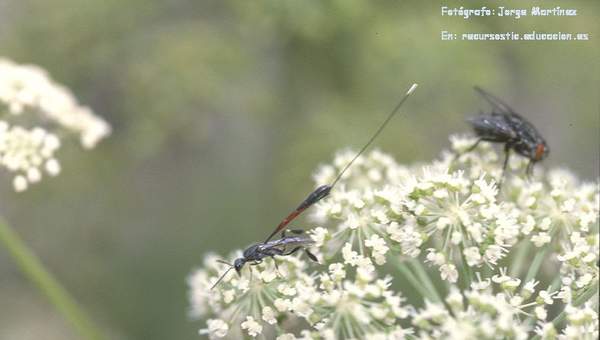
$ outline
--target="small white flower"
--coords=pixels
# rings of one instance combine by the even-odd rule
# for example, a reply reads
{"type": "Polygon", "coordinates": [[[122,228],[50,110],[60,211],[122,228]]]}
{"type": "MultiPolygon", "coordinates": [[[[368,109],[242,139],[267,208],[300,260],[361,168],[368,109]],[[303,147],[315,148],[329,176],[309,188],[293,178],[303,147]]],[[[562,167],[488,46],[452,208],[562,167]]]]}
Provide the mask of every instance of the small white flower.
{"type": "Polygon", "coordinates": [[[535,291],[535,287],[539,282],[532,279],[532,280],[524,284],[522,296],[523,295],[527,298],[529,298],[535,291]]]}
{"type": "Polygon", "coordinates": [[[34,167],[30,167],[32,168],[27,169],[27,173],[26,173],[28,181],[31,183],[36,183],[40,181],[42,177],[41,173],[38,168],[34,167]]]}
{"type": "Polygon", "coordinates": [[[454,283],[457,281],[458,277],[458,272],[455,265],[451,264],[445,264],[441,265],[439,270],[440,270],[441,277],[443,280],[447,280],[449,282],[454,283]]]}
{"type": "Polygon", "coordinates": [[[290,310],[292,306],[291,300],[278,298],[274,301],[274,305],[277,310],[281,312],[284,312],[290,310]]]}
{"type": "Polygon", "coordinates": [[[321,247],[324,243],[328,236],[329,232],[326,228],[319,227],[312,230],[311,237],[315,242],[315,246],[317,247],[321,247]]]}
{"type": "Polygon", "coordinates": [[[202,329],[198,332],[201,334],[210,334],[210,335],[218,338],[222,338],[226,336],[228,332],[229,328],[228,324],[224,321],[220,319],[209,319],[208,318],[207,323],[208,328],[206,329],[202,329]]]}
{"type": "Polygon", "coordinates": [[[536,247],[541,247],[546,244],[551,242],[551,238],[549,234],[546,232],[541,232],[536,235],[533,235],[531,238],[532,242],[534,243],[536,247]]]}
{"type": "Polygon", "coordinates": [[[552,305],[553,304],[553,300],[552,297],[555,293],[549,293],[549,292],[545,290],[541,290],[538,294],[538,303],[543,303],[548,305],[552,305]]]}
{"type": "Polygon", "coordinates": [[[276,324],[277,322],[276,316],[274,311],[271,307],[267,306],[264,306],[262,310],[262,319],[266,322],[272,325],[276,324]]]}
{"type": "Polygon", "coordinates": [[[490,286],[491,282],[489,278],[483,279],[482,281],[481,275],[478,271],[476,274],[477,280],[477,282],[472,282],[471,285],[471,289],[475,291],[480,290],[484,290],[488,288],[490,286]]]}
{"type": "Polygon", "coordinates": [[[371,237],[365,240],[365,246],[371,248],[372,248],[372,255],[378,265],[381,265],[385,263],[385,255],[390,248],[386,245],[386,241],[377,234],[373,234],[371,237]]]}
{"type": "Polygon", "coordinates": [[[334,263],[329,266],[329,271],[333,280],[335,281],[339,281],[343,280],[346,276],[346,272],[342,263],[334,263]]]}
{"type": "Polygon", "coordinates": [[[500,274],[501,275],[495,275],[492,277],[492,281],[496,283],[501,284],[511,280],[511,277],[507,275],[507,268],[505,267],[501,267],[503,268],[499,268],[500,274]]]}
{"type": "Polygon", "coordinates": [[[51,176],[55,176],[59,174],[61,170],[59,162],[55,159],[51,158],[53,159],[49,159],[45,164],[45,168],[49,175],[50,174],[51,176]]]}
{"type": "Polygon", "coordinates": [[[283,283],[278,286],[277,289],[281,294],[288,296],[292,296],[296,295],[297,292],[296,289],[287,284],[283,283]]]}
{"type": "Polygon", "coordinates": [[[427,261],[432,263],[437,266],[440,266],[444,264],[446,260],[444,255],[440,252],[436,252],[434,248],[428,248],[428,253],[426,257],[427,261]]]}
{"type": "Polygon", "coordinates": [[[463,252],[468,265],[472,267],[480,265],[482,261],[482,257],[480,253],[479,252],[479,248],[477,247],[467,247],[469,248],[465,248],[464,252],[463,252]]]}
{"type": "Polygon", "coordinates": [[[434,191],[433,196],[438,199],[444,199],[448,197],[448,191],[445,189],[438,189],[434,191]]]}
{"type": "Polygon", "coordinates": [[[27,189],[28,185],[27,179],[23,176],[21,175],[17,175],[13,180],[13,186],[16,192],[21,192],[27,189]]]}
{"type": "Polygon", "coordinates": [[[241,323],[241,328],[245,330],[247,330],[248,334],[252,337],[255,337],[261,334],[263,328],[259,323],[255,321],[253,317],[249,316],[247,316],[245,321],[241,323]]]}
{"type": "Polygon", "coordinates": [[[449,218],[445,217],[440,217],[437,222],[436,224],[438,229],[441,230],[445,229],[448,226],[452,224],[452,222],[449,218]]]}
{"type": "Polygon", "coordinates": [[[547,312],[545,308],[542,306],[538,306],[533,310],[535,310],[535,314],[538,319],[541,320],[546,320],[547,316],[547,312]]]}

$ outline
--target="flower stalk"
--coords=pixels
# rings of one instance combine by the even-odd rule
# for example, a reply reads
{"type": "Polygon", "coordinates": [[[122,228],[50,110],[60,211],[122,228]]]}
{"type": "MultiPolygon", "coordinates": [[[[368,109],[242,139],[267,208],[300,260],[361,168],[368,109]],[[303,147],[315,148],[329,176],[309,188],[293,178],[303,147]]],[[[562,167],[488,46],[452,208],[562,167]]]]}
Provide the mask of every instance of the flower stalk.
{"type": "Polygon", "coordinates": [[[0,218],[0,241],[8,251],[15,263],[26,277],[30,280],[57,310],[73,327],[83,339],[92,340],[102,340],[104,338],[99,330],[85,313],[74,299],[43,265],[37,256],[26,246],[22,240],[3,219],[0,218]]]}

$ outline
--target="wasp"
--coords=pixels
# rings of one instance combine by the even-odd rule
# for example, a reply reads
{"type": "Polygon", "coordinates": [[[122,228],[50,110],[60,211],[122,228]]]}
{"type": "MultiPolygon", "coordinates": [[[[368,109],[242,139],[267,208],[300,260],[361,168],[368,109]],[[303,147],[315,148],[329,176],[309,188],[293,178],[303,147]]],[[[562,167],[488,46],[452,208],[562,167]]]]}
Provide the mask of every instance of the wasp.
{"type": "MultiPolygon", "coordinates": [[[[228,263],[224,261],[219,261],[230,266],[230,267],[218,280],[211,289],[215,287],[231,269],[235,268],[239,275],[246,262],[252,265],[260,264],[264,258],[270,257],[290,255],[303,248],[308,257],[313,261],[318,262],[316,257],[305,248],[315,243],[310,238],[302,236],[286,236],[285,231],[289,224],[303,212],[329,195],[331,191],[350,167],[365,151],[382,131],[412,93],[416,88],[418,84],[413,84],[379,127],[367,142],[359,151],[344,167],[338,174],[331,184],[324,185],[320,186],[313,191],[302,201],[300,205],[285,217],[276,227],[272,233],[268,236],[264,242],[254,244],[244,250],[242,257],[235,260],[233,264],[228,263]],[[272,240],[273,237],[280,232],[282,232],[280,239],[272,240]]],[[[292,230],[296,234],[303,232],[300,230],[292,230]]]]}
{"type": "Polygon", "coordinates": [[[485,141],[504,144],[504,150],[505,156],[502,169],[502,174],[499,186],[501,186],[508,163],[511,150],[529,159],[526,173],[530,178],[532,173],[534,164],[542,160],[548,156],[550,150],[545,140],[533,125],[503,101],[497,97],[478,87],[474,87],[475,91],[485,99],[492,106],[492,112],[488,114],[481,114],[468,120],[478,138],[477,141],[463,153],[467,153],[476,148],[481,141],[485,141]]]}
{"type": "MultiPolygon", "coordinates": [[[[280,239],[259,243],[253,244],[243,251],[242,256],[236,259],[233,264],[220,260],[219,262],[231,266],[216,282],[211,288],[213,290],[231,269],[235,269],[239,276],[241,271],[246,264],[255,265],[262,263],[263,259],[276,256],[286,256],[291,255],[302,249],[311,260],[318,263],[317,257],[306,248],[316,243],[310,237],[304,236],[287,236],[285,231],[283,231],[280,239]]],[[[289,230],[294,234],[302,234],[304,230],[289,230]]],[[[278,267],[276,261],[274,266],[278,267]]]]}

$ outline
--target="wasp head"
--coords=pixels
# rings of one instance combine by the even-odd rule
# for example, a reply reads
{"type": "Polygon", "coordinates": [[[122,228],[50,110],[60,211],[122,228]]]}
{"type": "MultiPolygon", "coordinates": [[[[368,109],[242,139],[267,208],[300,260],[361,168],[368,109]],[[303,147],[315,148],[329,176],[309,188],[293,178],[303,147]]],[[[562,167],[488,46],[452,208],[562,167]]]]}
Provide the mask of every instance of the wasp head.
{"type": "Polygon", "coordinates": [[[241,271],[246,262],[247,261],[243,258],[239,258],[234,261],[234,267],[239,276],[240,274],[241,276],[241,271]]]}

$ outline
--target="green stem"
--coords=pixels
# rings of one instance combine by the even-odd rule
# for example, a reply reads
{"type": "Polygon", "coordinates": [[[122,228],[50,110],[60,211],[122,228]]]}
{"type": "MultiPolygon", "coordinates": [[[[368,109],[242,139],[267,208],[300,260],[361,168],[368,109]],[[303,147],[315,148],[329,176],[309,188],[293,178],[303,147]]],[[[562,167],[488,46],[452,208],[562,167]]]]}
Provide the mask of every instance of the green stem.
{"type": "Polygon", "coordinates": [[[472,271],[466,260],[466,258],[464,254],[464,247],[461,243],[460,247],[461,263],[462,261],[461,269],[462,275],[461,275],[464,282],[465,288],[463,289],[468,290],[469,290],[472,282],[473,282],[474,278],[473,272],[472,271]]]}
{"type": "Polygon", "coordinates": [[[530,246],[531,248],[531,243],[527,240],[522,242],[521,246],[517,250],[510,267],[509,275],[512,277],[518,277],[522,270],[523,265],[527,263],[526,258],[529,252],[530,246]]]}
{"type": "Polygon", "coordinates": [[[416,290],[420,292],[423,298],[436,303],[437,300],[434,295],[433,296],[429,290],[416,278],[412,272],[408,267],[406,263],[404,263],[397,259],[393,256],[390,257],[400,272],[409,282],[416,290]]]}
{"type": "MultiPolygon", "coordinates": [[[[597,293],[598,293],[599,284],[597,280],[595,283],[586,290],[579,296],[573,301],[573,306],[577,307],[582,305],[597,293]]],[[[553,325],[556,327],[560,326],[563,321],[565,320],[566,316],[566,312],[564,309],[557,317],[552,320],[553,325]]]]}
{"type": "Polygon", "coordinates": [[[422,282],[432,294],[434,298],[433,302],[443,302],[443,301],[434,285],[429,276],[423,267],[422,263],[412,258],[409,262],[412,266],[413,269],[422,282]]]}
{"type": "MultiPolygon", "coordinates": [[[[578,307],[582,305],[592,297],[598,293],[599,281],[594,281],[596,282],[587,289],[580,295],[575,299],[573,301],[572,306],[578,307]]],[[[564,309],[559,315],[552,320],[552,324],[557,328],[562,324],[566,317],[566,312],[564,309]]],[[[537,335],[531,339],[534,340],[538,340],[542,338],[538,335],[537,335]]]]}
{"type": "Polygon", "coordinates": [[[97,340],[105,339],[75,301],[58,282],[44,267],[37,257],[23,242],[5,221],[0,218],[0,242],[2,242],[14,260],[17,265],[28,279],[36,285],[38,289],[42,292],[55,307],[72,325],[84,339],[97,340]]]}
{"type": "Polygon", "coordinates": [[[536,254],[528,271],[525,280],[522,282],[526,283],[535,278],[542,264],[548,250],[548,246],[546,246],[536,254]]]}

